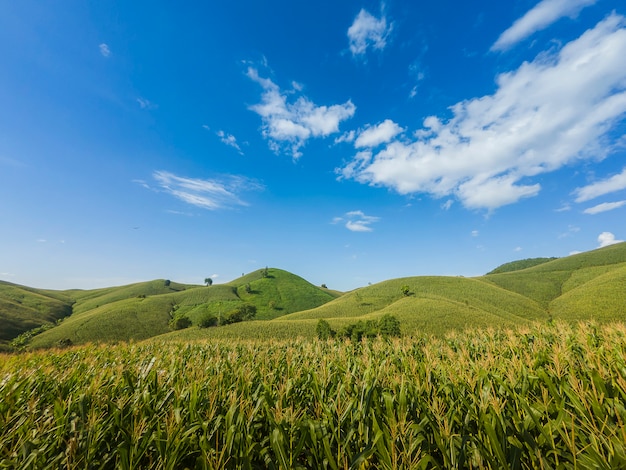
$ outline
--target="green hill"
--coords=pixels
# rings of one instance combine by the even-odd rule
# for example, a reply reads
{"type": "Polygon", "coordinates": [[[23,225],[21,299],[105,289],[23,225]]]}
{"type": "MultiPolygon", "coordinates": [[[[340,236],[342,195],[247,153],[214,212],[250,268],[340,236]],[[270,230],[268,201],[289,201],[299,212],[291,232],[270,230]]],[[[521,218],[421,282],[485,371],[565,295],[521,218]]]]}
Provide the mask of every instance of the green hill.
{"type": "Polygon", "coordinates": [[[551,258],[530,258],[506,263],[498,267],[487,274],[498,274],[500,273],[516,271],[532,267],[557,259],[558,258],[553,257],[551,258]]]}
{"type": "Polygon", "coordinates": [[[376,319],[390,313],[400,320],[403,332],[408,334],[421,333],[440,335],[452,330],[482,327],[509,327],[554,319],[571,321],[589,319],[600,321],[623,321],[626,317],[626,242],[604,248],[563,258],[545,259],[541,262],[510,262],[508,271],[474,278],[433,276],[413,277],[389,280],[353,291],[313,309],[301,311],[266,322],[249,322],[204,330],[194,329],[170,333],[159,339],[243,338],[286,337],[295,336],[314,337],[317,321],[325,318],[336,331],[360,320],[376,319]],[[409,286],[409,296],[402,293],[402,286],[409,286]]]}
{"type": "Polygon", "coordinates": [[[207,312],[220,318],[244,303],[256,306],[258,319],[267,320],[301,310],[313,308],[336,298],[337,294],[315,286],[298,276],[279,269],[258,270],[226,284],[208,286],[193,286],[158,280],[125,286],[87,291],[65,291],[75,299],[72,315],[57,326],[34,337],[30,344],[31,348],[48,347],[68,340],[75,344],[87,342],[141,340],[169,332],[169,321],[174,316],[187,316],[195,325],[207,312]]]}
{"type": "Polygon", "coordinates": [[[86,342],[140,340],[158,336],[163,339],[236,338],[287,338],[293,336],[314,337],[317,320],[324,318],[337,330],[360,320],[374,320],[390,313],[400,320],[403,332],[441,335],[451,330],[481,327],[506,327],[553,319],[572,321],[587,319],[602,321],[625,320],[626,242],[563,258],[523,260],[504,265],[487,275],[473,278],[436,276],[409,277],[389,280],[343,294],[315,286],[298,276],[279,269],[262,269],[225,284],[209,286],[189,285],[160,280],[95,290],[44,291],[0,282],[0,318],[4,344],[27,329],[64,318],[58,325],[32,338],[30,347],[50,347],[62,342],[82,343],[86,342]],[[255,320],[231,325],[202,329],[194,327],[170,333],[169,322],[173,316],[187,316],[195,326],[207,313],[223,319],[233,310],[245,304],[253,304],[257,312],[255,320]]]}
{"type": "Polygon", "coordinates": [[[34,289],[0,281],[0,325],[0,351],[7,350],[10,340],[27,331],[45,324],[53,323],[71,314],[73,302],[70,297],[58,292],[34,289]]]}

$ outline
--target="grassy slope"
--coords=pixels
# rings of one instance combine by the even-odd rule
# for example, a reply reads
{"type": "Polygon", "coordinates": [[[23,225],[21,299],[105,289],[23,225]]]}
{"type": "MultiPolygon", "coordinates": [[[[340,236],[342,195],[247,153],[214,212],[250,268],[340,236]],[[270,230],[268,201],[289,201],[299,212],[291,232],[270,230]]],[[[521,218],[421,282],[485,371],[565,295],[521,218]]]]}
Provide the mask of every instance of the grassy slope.
{"type": "Polygon", "coordinates": [[[24,332],[47,323],[53,323],[71,313],[72,299],[58,292],[34,289],[0,281],[0,325],[0,349],[5,348],[9,341],[24,332]]]}
{"type": "Polygon", "coordinates": [[[60,339],[68,338],[75,342],[140,339],[169,332],[167,324],[172,312],[188,315],[195,324],[207,311],[221,316],[246,301],[257,306],[257,320],[265,320],[202,330],[195,328],[165,335],[172,338],[229,337],[270,337],[313,336],[318,318],[326,318],[336,330],[361,319],[375,319],[387,313],[395,315],[401,322],[405,333],[441,334],[451,329],[488,326],[510,326],[551,317],[572,320],[587,318],[610,320],[624,318],[626,267],[626,242],[597,250],[550,261],[524,269],[474,278],[429,276],[395,279],[359,289],[338,297],[338,293],[316,287],[296,275],[277,269],[269,269],[269,277],[263,277],[261,269],[229,283],[209,287],[172,284],[167,288],[162,280],[94,291],[70,291],[54,294],[60,298],[72,298],[76,301],[73,315],[54,328],[33,339],[33,346],[50,346],[60,339]],[[401,292],[402,285],[409,285],[411,295],[404,297],[401,292]]]}
{"type": "Polygon", "coordinates": [[[195,324],[205,313],[212,313],[218,316],[224,315],[243,303],[250,303],[256,306],[258,319],[269,319],[300,310],[318,306],[335,298],[333,294],[311,284],[299,277],[280,269],[270,269],[267,279],[258,271],[226,284],[207,287],[176,284],[165,286],[163,280],[159,280],[119,287],[89,291],[67,291],[76,297],[73,315],[56,327],[33,338],[31,348],[54,346],[59,340],[69,339],[74,343],[96,341],[140,340],[169,332],[168,323],[172,315],[187,315],[195,324]],[[246,284],[250,285],[250,293],[246,293],[246,284]]]}
{"type": "Polygon", "coordinates": [[[336,330],[359,320],[375,319],[387,313],[395,315],[400,321],[404,332],[440,335],[450,330],[462,330],[469,327],[512,326],[534,320],[546,320],[551,317],[572,320],[593,318],[600,321],[623,320],[626,316],[626,292],[623,287],[626,280],[626,242],[593,251],[545,262],[526,269],[474,278],[448,277],[416,277],[391,280],[353,291],[319,307],[283,316],[269,322],[253,322],[203,330],[195,329],[172,333],[163,337],[172,339],[289,337],[294,336],[314,337],[317,320],[324,317],[336,330]],[[400,289],[404,284],[409,286],[412,295],[404,297],[400,289]]]}

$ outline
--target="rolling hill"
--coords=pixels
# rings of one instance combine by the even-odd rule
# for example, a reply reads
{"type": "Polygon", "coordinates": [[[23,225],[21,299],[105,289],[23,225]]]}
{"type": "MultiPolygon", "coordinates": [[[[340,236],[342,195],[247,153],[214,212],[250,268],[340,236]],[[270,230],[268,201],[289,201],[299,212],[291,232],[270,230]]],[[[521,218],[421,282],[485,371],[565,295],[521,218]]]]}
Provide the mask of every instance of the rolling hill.
{"type": "Polygon", "coordinates": [[[504,265],[504,269],[491,271],[497,273],[474,278],[434,276],[412,277],[390,280],[356,290],[316,308],[287,315],[266,323],[237,324],[215,329],[172,332],[162,338],[198,339],[205,337],[240,337],[255,338],[264,336],[283,337],[294,335],[314,337],[317,320],[324,318],[336,331],[359,320],[377,319],[386,314],[392,314],[401,321],[403,332],[409,334],[420,333],[441,335],[451,330],[461,330],[478,327],[505,327],[527,324],[534,321],[566,320],[626,321],[626,242],[591,251],[562,258],[547,258],[504,265]],[[409,296],[402,295],[402,286],[409,286],[409,296]]]}
{"type": "Polygon", "coordinates": [[[76,344],[89,342],[141,340],[169,332],[169,321],[174,316],[186,316],[195,324],[207,313],[221,317],[244,303],[256,306],[259,320],[268,320],[297,311],[316,307],[335,298],[337,294],[315,286],[298,276],[279,269],[258,270],[226,284],[214,285],[209,287],[179,284],[163,280],[158,280],[126,286],[88,291],[65,291],[64,294],[71,296],[75,301],[72,314],[57,326],[34,337],[29,345],[34,348],[54,346],[62,341],[76,344]]]}
{"type": "Polygon", "coordinates": [[[626,242],[603,248],[562,258],[541,258],[508,263],[483,276],[471,278],[436,276],[423,276],[392,279],[343,294],[315,286],[298,276],[276,268],[259,270],[227,283],[208,287],[175,283],[163,279],[123,286],[92,290],[44,291],[2,282],[0,286],[0,317],[3,346],[20,333],[43,324],[60,323],[31,339],[30,347],[49,347],[68,340],[74,343],[139,340],[155,337],[162,339],[193,339],[217,337],[238,338],[285,338],[293,336],[314,336],[318,320],[324,318],[337,330],[360,320],[374,320],[391,313],[400,320],[403,332],[440,335],[452,330],[462,330],[469,327],[506,327],[553,319],[572,321],[587,319],[600,321],[625,320],[626,313],[626,242]],[[168,323],[173,316],[186,315],[195,325],[205,315],[212,314],[220,318],[244,303],[254,305],[257,310],[256,320],[212,328],[191,328],[171,333],[168,323]],[[408,296],[401,291],[408,286],[408,296]]]}

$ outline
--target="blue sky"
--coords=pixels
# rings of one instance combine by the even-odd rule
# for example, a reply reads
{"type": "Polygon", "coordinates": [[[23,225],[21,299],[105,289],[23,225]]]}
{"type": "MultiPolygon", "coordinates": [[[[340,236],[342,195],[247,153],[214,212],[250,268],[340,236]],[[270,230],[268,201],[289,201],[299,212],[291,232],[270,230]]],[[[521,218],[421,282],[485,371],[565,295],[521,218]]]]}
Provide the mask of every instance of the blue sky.
{"type": "Polygon", "coordinates": [[[416,275],[480,275],[507,261],[540,256],[564,256],[626,239],[626,4],[621,0],[404,1],[328,1],[138,2],[70,0],[63,2],[21,0],[0,3],[0,270],[1,280],[42,288],[94,288],[160,278],[199,284],[209,275],[219,284],[265,266],[287,269],[315,283],[344,291],[391,278],[416,275]]]}

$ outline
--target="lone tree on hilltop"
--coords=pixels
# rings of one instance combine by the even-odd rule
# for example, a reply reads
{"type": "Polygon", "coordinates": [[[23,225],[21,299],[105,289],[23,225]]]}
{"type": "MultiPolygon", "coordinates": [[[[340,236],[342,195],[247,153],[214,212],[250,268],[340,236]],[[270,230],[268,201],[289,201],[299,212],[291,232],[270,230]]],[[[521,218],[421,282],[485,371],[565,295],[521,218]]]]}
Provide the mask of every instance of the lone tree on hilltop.
{"type": "Polygon", "coordinates": [[[409,296],[410,294],[410,287],[408,285],[404,285],[401,287],[401,291],[404,296],[409,296]]]}
{"type": "Polygon", "coordinates": [[[204,279],[204,284],[205,282],[206,286],[211,286],[213,282],[212,278],[208,277],[204,279]]]}

